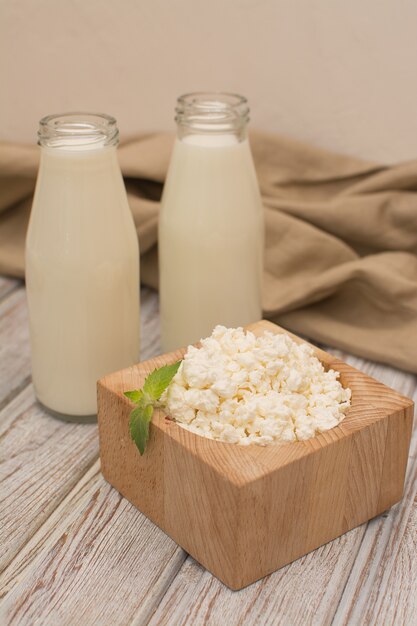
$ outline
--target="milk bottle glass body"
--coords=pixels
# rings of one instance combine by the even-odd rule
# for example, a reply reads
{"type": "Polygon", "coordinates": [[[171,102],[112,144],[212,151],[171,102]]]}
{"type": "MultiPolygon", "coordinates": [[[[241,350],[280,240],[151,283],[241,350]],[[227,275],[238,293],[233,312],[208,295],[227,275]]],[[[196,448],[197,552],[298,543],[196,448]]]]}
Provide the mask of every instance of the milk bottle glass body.
{"type": "Polygon", "coordinates": [[[70,114],[61,116],[50,116],[41,120],[39,134],[41,160],[26,242],[26,276],[32,355],[32,369],[35,392],[40,402],[51,411],[65,418],[83,421],[96,413],[96,382],[103,375],[136,363],[139,357],[139,254],[137,237],[125,190],[116,152],[118,133],[115,120],[105,115],[70,114]]]}
{"type": "Polygon", "coordinates": [[[246,325],[261,318],[261,286],[264,239],[263,209],[246,130],[249,110],[245,99],[236,95],[199,93],[183,96],[178,100],[177,115],[178,132],[163,193],[159,229],[159,250],[162,348],[167,351],[186,345],[210,334],[216,323],[231,327],[246,325]]]}

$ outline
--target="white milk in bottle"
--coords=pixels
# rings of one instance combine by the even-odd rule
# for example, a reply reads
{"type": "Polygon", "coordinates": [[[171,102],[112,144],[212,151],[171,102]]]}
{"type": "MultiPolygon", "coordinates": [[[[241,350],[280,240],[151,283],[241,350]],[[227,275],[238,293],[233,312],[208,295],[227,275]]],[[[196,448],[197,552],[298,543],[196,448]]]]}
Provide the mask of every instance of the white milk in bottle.
{"type": "Polygon", "coordinates": [[[177,114],[178,132],[163,193],[159,229],[159,250],[162,348],[166,351],[187,345],[209,335],[216,324],[232,327],[245,325],[261,319],[261,286],[264,237],[263,209],[246,130],[249,111],[245,98],[233,95],[200,93],[183,96],[178,100],[177,114]]]}
{"type": "Polygon", "coordinates": [[[96,381],[106,374],[133,364],[139,360],[139,256],[137,236],[128,203],[116,152],[118,133],[115,120],[107,115],[68,114],[44,118],[40,123],[39,140],[41,147],[41,161],[27,237],[26,254],[26,277],[31,339],[33,380],[37,398],[45,407],[63,417],[81,421],[97,413],[96,394],[96,381]]]}

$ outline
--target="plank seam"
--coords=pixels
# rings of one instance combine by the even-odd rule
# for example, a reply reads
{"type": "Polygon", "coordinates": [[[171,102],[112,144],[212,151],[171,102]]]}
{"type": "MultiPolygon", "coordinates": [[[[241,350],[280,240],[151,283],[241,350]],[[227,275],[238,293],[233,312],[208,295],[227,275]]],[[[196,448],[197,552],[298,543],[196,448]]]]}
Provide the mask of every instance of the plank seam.
{"type": "MultiPolygon", "coordinates": [[[[3,563],[0,573],[2,577],[6,575],[8,570],[20,553],[27,545],[31,541],[35,538],[37,534],[41,532],[43,527],[48,521],[49,519],[63,503],[66,498],[76,489],[80,481],[84,478],[87,473],[97,461],[99,457],[98,453],[86,466],[84,471],[78,478],[76,482],[70,483],[68,489],[63,491],[60,498],[57,501],[55,505],[50,511],[43,521],[39,525],[33,529],[33,533],[26,539],[10,557],[8,561],[3,563]]],[[[0,598],[2,602],[5,599],[10,590],[3,595],[0,588],[0,598]]]]}
{"type": "Polygon", "coordinates": [[[150,621],[172,584],[182,567],[188,555],[179,545],[154,584],[151,592],[146,600],[139,609],[131,621],[131,626],[146,626],[150,621]]]}
{"type": "MultiPolygon", "coordinates": [[[[97,459],[85,472],[71,490],[67,494],[57,507],[51,513],[32,535],[19,550],[13,558],[0,574],[0,582],[7,581],[8,575],[8,570],[15,567],[15,562],[28,545],[33,541],[35,545],[34,548],[35,552],[33,558],[29,559],[28,563],[23,566],[23,570],[22,571],[18,565],[17,571],[30,572],[36,562],[44,553],[43,548],[39,551],[36,550],[36,544],[38,537],[42,540],[42,535],[44,531],[44,526],[49,523],[52,517],[58,515],[60,508],[65,507],[67,501],[70,500],[77,491],[81,482],[89,480],[88,474],[91,473],[98,459],[97,459]]],[[[10,592],[12,592],[15,586],[15,585],[6,590],[6,587],[0,587],[0,606],[10,592]]]]}
{"type": "Polygon", "coordinates": [[[7,406],[12,403],[15,398],[22,393],[25,389],[31,385],[32,379],[31,375],[29,374],[15,387],[10,391],[2,401],[0,401],[0,412],[4,410],[7,406]]]}
{"type": "Polygon", "coordinates": [[[331,623],[330,621],[331,626],[340,626],[340,624],[336,624],[334,620],[337,613],[340,605],[345,593],[345,591],[351,576],[356,560],[364,542],[369,523],[370,521],[366,522],[363,534],[356,551],[355,556],[350,567],[345,579],[343,586],[340,592],[338,601],[334,609],[333,613],[331,617],[331,623]]]}

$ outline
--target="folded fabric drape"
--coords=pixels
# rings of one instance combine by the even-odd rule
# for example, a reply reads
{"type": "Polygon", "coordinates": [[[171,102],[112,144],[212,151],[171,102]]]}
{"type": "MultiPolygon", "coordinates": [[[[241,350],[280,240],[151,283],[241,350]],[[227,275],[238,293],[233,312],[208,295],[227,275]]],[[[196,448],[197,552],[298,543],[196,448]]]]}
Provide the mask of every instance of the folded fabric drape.
{"type": "MultiPolygon", "coordinates": [[[[250,137],[265,208],[266,238],[263,305],[265,316],[293,331],[356,354],[417,372],[417,161],[387,167],[337,155],[281,137],[255,132],[250,137]]],[[[135,137],[120,144],[119,157],[141,246],[141,275],[143,283],[158,288],[157,250],[158,204],[169,161],[173,140],[171,135],[159,133],[135,137]]],[[[0,147],[0,273],[24,277],[24,242],[38,165],[38,147],[3,143],[0,147]]]]}

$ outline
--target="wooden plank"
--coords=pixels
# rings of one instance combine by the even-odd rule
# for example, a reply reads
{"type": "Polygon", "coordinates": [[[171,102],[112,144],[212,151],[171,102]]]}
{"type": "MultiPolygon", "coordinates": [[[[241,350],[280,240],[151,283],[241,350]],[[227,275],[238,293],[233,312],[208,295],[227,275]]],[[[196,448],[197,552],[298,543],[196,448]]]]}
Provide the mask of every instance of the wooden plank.
{"type": "Polygon", "coordinates": [[[4,406],[30,382],[30,355],[29,334],[25,291],[22,287],[13,292],[0,303],[0,409],[4,406]]]}
{"type": "Polygon", "coordinates": [[[174,542],[158,529],[143,515],[106,483],[98,471],[99,467],[96,463],[46,523],[8,570],[2,581],[8,592],[0,607],[0,623],[20,626],[37,623],[50,626],[81,624],[85,626],[100,624],[124,625],[130,623],[139,610],[152,612],[184,559],[174,542]]]}
{"type": "Polygon", "coordinates": [[[73,487],[98,455],[97,424],[81,425],[63,422],[50,416],[36,403],[31,385],[20,394],[0,413],[0,439],[1,443],[0,474],[2,501],[0,512],[0,568],[5,567],[73,487]]]}
{"type": "MultiPolygon", "coordinates": [[[[225,624],[229,626],[246,623],[267,624],[312,624],[323,625],[331,623],[357,554],[361,554],[361,545],[367,525],[365,524],[285,567],[270,576],[239,592],[230,591],[192,559],[188,557],[150,621],[152,625],[166,624],[219,625],[225,624]]],[[[393,386],[398,392],[412,396],[416,389],[416,377],[383,365],[366,362],[361,359],[330,350],[342,359],[374,376],[385,384],[393,386]]],[[[409,593],[414,593],[409,584],[403,585],[402,607],[406,607],[410,599],[409,593]]],[[[409,499],[405,499],[391,511],[406,511],[412,494],[407,494],[409,499]]],[[[385,517],[376,518],[384,524],[385,517]]],[[[368,623],[360,620],[350,624],[368,623]]],[[[335,621],[338,626],[343,622],[335,621]]]]}
{"type": "Polygon", "coordinates": [[[62,501],[28,541],[24,544],[15,557],[0,575],[0,598],[4,598],[27,574],[30,567],[43,552],[50,549],[62,534],[62,524],[64,519],[67,525],[78,518],[80,509],[91,496],[96,488],[98,478],[100,474],[100,464],[98,459],[93,464],[69,492],[62,501]]]}
{"type": "Polygon", "coordinates": [[[15,279],[4,276],[0,276],[0,300],[5,297],[14,290],[22,286],[23,282],[20,280],[15,279]]]}
{"type": "MultiPolygon", "coordinates": [[[[390,625],[403,624],[409,626],[417,624],[417,567],[416,550],[417,528],[417,424],[414,431],[410,452],[409,465],[403,502],[369,523],[358,555],[348,580],[334,619],[335,625],[348,624],[390,625]]],[[[417,402],[417,390],[413,396],[417,402]]]]}

